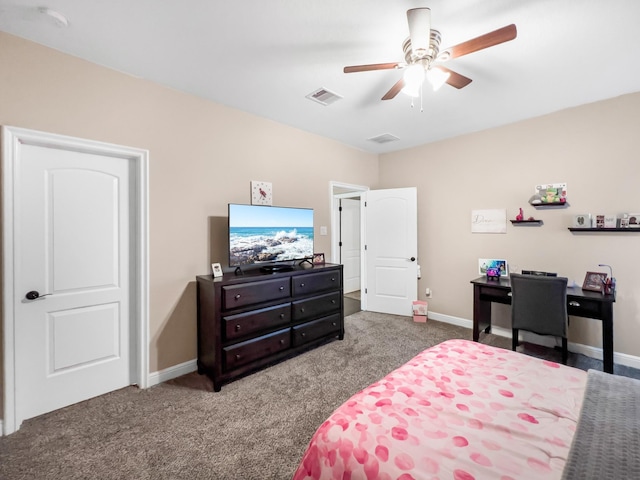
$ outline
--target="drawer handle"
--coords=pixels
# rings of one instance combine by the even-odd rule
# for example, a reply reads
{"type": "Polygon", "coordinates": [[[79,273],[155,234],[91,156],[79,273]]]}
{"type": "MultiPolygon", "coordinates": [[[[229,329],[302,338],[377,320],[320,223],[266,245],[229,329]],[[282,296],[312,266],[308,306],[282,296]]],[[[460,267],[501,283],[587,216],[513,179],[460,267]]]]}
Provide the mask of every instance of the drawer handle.
{"type": "Polygon", "coordinates": [[[334,282],[335,281],[335,277],[331,277],[331,281],[334,282]]]}
{"type": "Polygon", "coordinates": [[[285,342],[284,339],[280,339],[279,341],[280,345],[284,345],[285,342]]]}
{"type": "Polygon", "coordinates": [[[507,295],[511,297],[512,297],[512,292],[508,292],[507,295]]]}
{"type": "Polygon", "coordinates": [[[300,286],[300,287],[304,287],[305,285],[305,283],[301,283],[300,286]]]}
{"type": "Polygon", "coordinates": [[[336,322],[332,322],[332,326],[335,326],[333,327],[337,326],[337,323],[336,322]]]}
{"type": "Polygon", "coordinates": [[[236,324],[235,329],[236,333],[237,332],[241,330],[241,326],[240,324],[236,324]]]}
{"type": "Polygon", "coordinates": [[[332,300],[331,301],[332,304],[336,304],[336,300],[334,299],[332,300]]]}
{"type": "Polygon", "coordinates": [[[279,289],[281,291],[285,290],[284,289],[284,286],[280,286],[279,289]]]}
{"type": "Polygon", "coordinates": [[[240,299],[241,295],[240,294],[236,294],[235,297],[236,300],[240,299]]]}
{"type": "Polygon", "coordinates": [[[579,302],[575,301],[573,301],[573,300],[569,302],[569,306],[574,307],[579,307],[581,306],[579,302]]]}
{"type": "Polygon", "coordinates": [[[306,333],[302,332],[301,334],[301,338],[302,336],[304,338],[306,335],[306,333]]]}
{"type": "Polygon", "coordinates": [[[286,318],[285,317],[285,314],[284,313],[280,313],[279,317],[282,319],[286,318]]]}
{"type": "Polygon", "coordinates": [[[235,357],[236,360],[240,360],[241,356],[240,354],[236,354],[235,357]]]}
{"type": "Polygon", "coordinates": [[[303,313],[305,312],[305,308],[303,307],[302,306],[300,310],[302,314],[303,313]]]}

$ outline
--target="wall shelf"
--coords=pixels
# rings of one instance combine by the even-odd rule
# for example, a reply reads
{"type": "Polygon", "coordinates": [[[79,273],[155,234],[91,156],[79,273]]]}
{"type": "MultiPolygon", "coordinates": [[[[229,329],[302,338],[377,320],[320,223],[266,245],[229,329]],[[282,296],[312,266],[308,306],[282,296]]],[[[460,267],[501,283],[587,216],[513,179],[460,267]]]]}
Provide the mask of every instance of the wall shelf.
{"type": "Polygon", "coordinates": [[[528,226],[542,225],[542,220],[510,220],[513,225],[530,225],[528,226]]]}
{"type": "Polygon", "coordinates": [[[535,208],[556,207],[566,207],[568,206],[568,202],[564,201],[566,202],[546,203],[533,203],[529,202],[531,206],[535,208]]]}
{"type": "Polygon", "coordinates": [[[640,233],[640,228],[584,228],[568,227],[568,230],[572,232],[621,232],[640,233]]]}

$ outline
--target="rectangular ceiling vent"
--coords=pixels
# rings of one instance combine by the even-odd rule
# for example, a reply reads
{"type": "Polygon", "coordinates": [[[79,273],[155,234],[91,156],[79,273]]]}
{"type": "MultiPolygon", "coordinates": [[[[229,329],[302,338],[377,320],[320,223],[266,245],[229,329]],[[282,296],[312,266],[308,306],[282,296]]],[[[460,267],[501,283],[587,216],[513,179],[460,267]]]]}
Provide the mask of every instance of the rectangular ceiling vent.
{"type": "Polygon", "coordinates": [[[399,140],[399,138],[391,134],[387,133],[374,137],[370,138],[367,140],[380,144],[382,144],[399,140]]]}
{"type": "Polygon", "coordinates": [[[306,94],[306,98],[326,106],[330,105],[343,98],[343,97],[339,95],[324,88],[321,88],[307,95],[306,94]]]}

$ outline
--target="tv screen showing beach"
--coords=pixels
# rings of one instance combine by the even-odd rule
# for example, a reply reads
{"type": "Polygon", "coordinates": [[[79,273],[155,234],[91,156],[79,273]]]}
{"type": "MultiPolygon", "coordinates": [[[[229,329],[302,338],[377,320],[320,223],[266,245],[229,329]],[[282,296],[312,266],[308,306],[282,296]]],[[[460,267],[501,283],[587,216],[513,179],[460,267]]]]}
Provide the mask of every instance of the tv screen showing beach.
{"type": "Polygon", "coordinates": [[[313,209],[249,205],[229,204],[229,266],[251,265],[256,263],[277,262],[300,260],[312,257],[314,248],[313,209]]]}

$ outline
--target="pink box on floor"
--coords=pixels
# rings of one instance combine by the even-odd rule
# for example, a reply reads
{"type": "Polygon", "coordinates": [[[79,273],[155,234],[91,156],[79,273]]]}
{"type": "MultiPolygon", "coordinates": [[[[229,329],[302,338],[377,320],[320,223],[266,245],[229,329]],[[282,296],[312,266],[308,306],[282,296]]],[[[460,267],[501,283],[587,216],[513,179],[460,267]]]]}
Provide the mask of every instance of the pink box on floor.
{"type": "Polygon", "coordinates": [[[423,322],[423,323],[427,321],[428,311],[428,305],[426,301],[417,300],[412,302],[413,318],[415,322],[423,322]]]}

